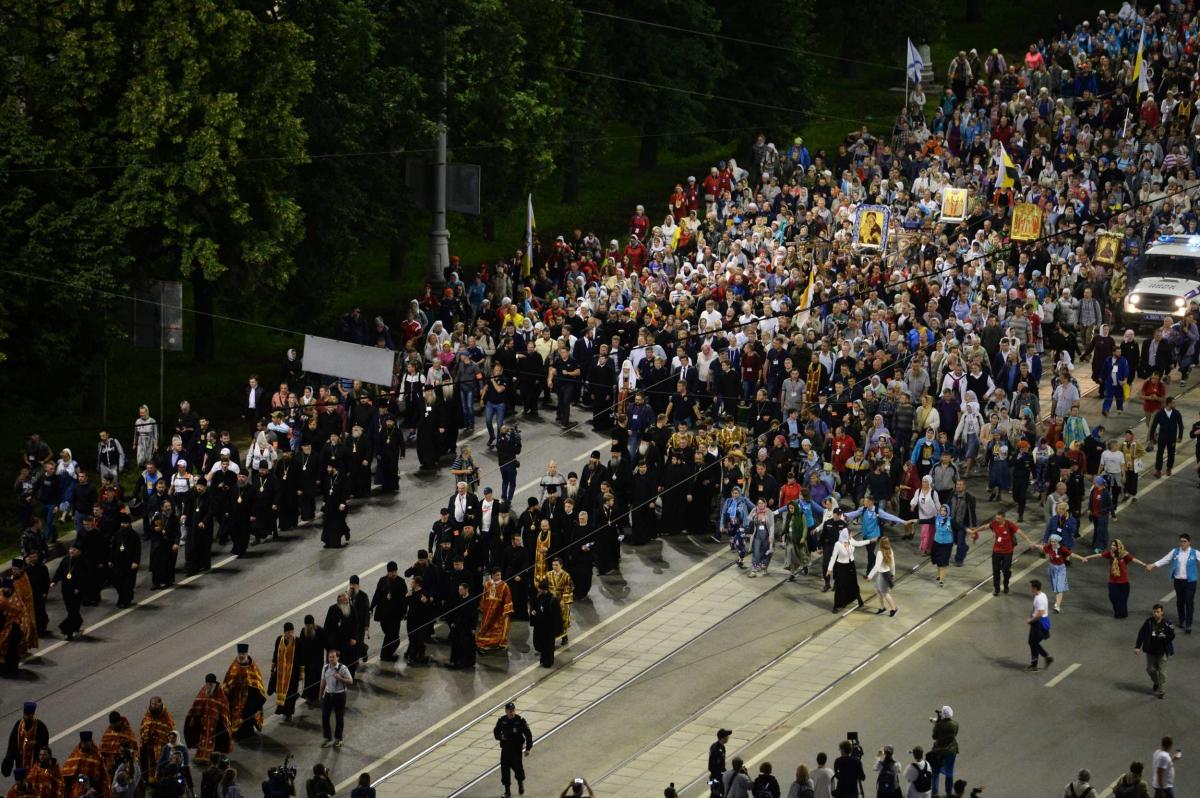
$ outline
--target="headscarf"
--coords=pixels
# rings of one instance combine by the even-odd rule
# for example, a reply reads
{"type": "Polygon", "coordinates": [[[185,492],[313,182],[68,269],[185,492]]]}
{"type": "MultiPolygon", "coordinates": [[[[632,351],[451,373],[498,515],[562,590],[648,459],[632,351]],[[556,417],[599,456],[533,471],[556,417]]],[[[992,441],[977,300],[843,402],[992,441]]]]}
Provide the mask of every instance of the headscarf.
{"type": "Polygon", "coordinates": [[[838,544],[850,544],[850,533],[848,529],[842,529],[839,534],[838,544]]]}
{"type": "Polygon", "coordinates": [[[941,708],[941,716],[945,719],[953,719],[953,710],[950,706],[946,705],[941,708]]]}
{"type": "Polygon", "coordinates": [[[1120,539],[1113,539],[1112,545],[1116,547],[1116,551],[1112,553],[1112,557],[1110,567],[1110,572],[1113,577],[1119,578],[1121,574],[1121,568],[1122,562],[1128,553],[1123,543],[1120,539]]]}

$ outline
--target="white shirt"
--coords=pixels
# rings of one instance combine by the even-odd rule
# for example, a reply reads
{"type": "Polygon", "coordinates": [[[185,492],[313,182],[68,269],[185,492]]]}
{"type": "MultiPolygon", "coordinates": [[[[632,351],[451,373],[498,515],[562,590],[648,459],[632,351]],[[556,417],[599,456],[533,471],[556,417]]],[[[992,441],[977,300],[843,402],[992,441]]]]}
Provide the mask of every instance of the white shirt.
{"type": "Polygon", "coordinates": [[[833,770],[827,767],[820,767],[811,772],[811,776],[814,786],[814,794],[815,798],[832,798],[832,790],[833,770]]]}
{"type": "Polygon", "coordinates": [[[1151,788],[1173,788],[1174,771],[1172,755],[1164,750],[1160,749],[1155,751],[1152,762],[1151,775],[1151,788]],[[1165,778],[1161,783],[1158,775],[1159,769],[1165,770],[1165,778]]]}
{"type": "Polygon", "coordinates": [[[481,530],[485,532],[489,531],[492,523],[492,514],[494,501],[489,499],[484,499],[481,503],[481,530]]]}
{"type": "Polygon", "coordinates": [[[454,510],[454,516],[457,522],[461,523],[464,519],[467,506],[467,494],[456,494],[454,510]]]}
{"type": "Polygon", "coordinates": [[[931,767],[926,760],[922,760],[919,764],[914,762],[909,764],[905,771],[904,777],[908,785],[906,794],[907,798],[927,798],[931,795],[931,791],[918,791],[915,787],[915,782],[921,772],[927,769],[931,770],[931,767]]]}
{"type": "Polygon", "coordinates": [[[1162,567],[1173,561],[1172,574],[1172,579],[1187,580],[1187,564],[1191,556],[1191,546],[1186,551],[1181,547],[1178,548],[1179,556],[1175,558],[1175,549],[1173,549],[1166,555],[1154,563],[1155,567],[1162,567]]]}
{"type": "Polygon", "coordinates": [[[248,392],[248,403],[249,409],[256,409],[256,389],[253,387],[251,387],[248,392]]]}
{"type": "Polygon", "coordinates": [[[1033,597],[1033,604],[1031,617],[1043,617],[1048,616],[1048,598],[1045,592],[1040,592],[1033,597]]]}
{"type": "Polygon", "coordinates": [[[323,666],[322,677],[324,684],[325,693],[345,693],[347,689],[347,684],[337,678],[339,676],[350,679],[353,678],[347,666],[339,662],[336,666],[327,663],[323,666]]]}

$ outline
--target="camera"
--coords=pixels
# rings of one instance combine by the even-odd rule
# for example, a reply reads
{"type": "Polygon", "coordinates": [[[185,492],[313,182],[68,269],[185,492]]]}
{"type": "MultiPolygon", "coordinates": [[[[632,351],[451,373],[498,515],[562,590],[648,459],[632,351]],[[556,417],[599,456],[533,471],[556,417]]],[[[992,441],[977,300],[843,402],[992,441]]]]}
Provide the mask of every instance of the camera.
{"type": "Polygon", "coordinates": [[[851,743],[851,755],[855,758],[861,760],[864,755],[864,750],[859,740],[858,732],[854,731],[849,731],[846,735],[847,740],[851,743]]]}

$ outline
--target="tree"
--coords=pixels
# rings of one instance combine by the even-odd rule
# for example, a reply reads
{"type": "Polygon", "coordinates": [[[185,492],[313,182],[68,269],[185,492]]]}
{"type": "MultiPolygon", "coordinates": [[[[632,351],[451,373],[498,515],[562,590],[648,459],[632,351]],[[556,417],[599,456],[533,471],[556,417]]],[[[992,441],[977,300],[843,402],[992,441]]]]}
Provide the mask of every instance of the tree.
{"type": "MultiPolygon", "coordinates": [[[[589,50],[598,54],[603,68],[598,71],[611,79],[615,96],[610,118],[634,124],[641,133],[638,161],[640,169],[655,169],[663,137],[670,133],[712,126],[711,119],[724,117],[726,104],[706,98],[727,74],[729,68],[718,39],[595,15],[588,15],[586,32],[589,50]]],[[[681,22],[677,27],[720,33],[720,23],[707,0],[644,0],[632,16],[648,22],[681,22]]],[[[588,8],[624,17],[628,15],[627,5],[607,0],[598,0],[588,8]]]]}
{"type": "Polygon", "coordinates": [[[301,56],[306,35],[273,4],[240,3],[235,0],[149,0],[136,17],[138,47],[128,84],[117,111],[121,159],[131,165],[122,171],[114,187],[115,208],[127,230],[124,245],[136,254],[139,274],[181,274],[191,280],[196,314],[195,358],[206,363],[214,356],[213,317],[217,287],[239,307],[259,305],[288,283],[296,269],[293,251],[304,235],[303,216],[291,179],[291,169],[306,160],[304,129],[296,107],[310,88],[313,64],[301,56]]]}
{"type": "MultiPolygon", "coordinates": [[[[82,381],[100,361],[98,355],[116,331],[105,291],[118,287],[130,268],[132,257],[120,247],[120,220],[105,196],[119,168],[119,156],[112,146],[112,109],[119,96],[129,42],[127,31],[132,12],[126,5],[56,3],[48,5],[37,0],[9,0],[0,14],[0,37],[5,43],[5,57],[0,60],[0,257],[7,272],[0,276],[7,330],[20,332],[20,346],[11,349],[6,374],[20,375],[21,391],[41,397],[52,386],[60,393],[63,374],[82,381]]],[[[86,401],[81,390],[74,397],[86,401]]]]}

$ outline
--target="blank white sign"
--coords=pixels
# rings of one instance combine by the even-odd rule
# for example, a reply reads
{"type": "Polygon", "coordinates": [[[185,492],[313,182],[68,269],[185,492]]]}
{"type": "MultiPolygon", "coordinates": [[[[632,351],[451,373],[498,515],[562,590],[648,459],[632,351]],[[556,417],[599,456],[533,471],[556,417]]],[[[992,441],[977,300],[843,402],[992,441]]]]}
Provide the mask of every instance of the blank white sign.
{"type": "Polygon", "coordinates": [[[390,387],[392,382],[395,353],[387,349],[365,346],[306,334],[305,339],[302,365],[306,372],[328,375],[390,387]]]}

